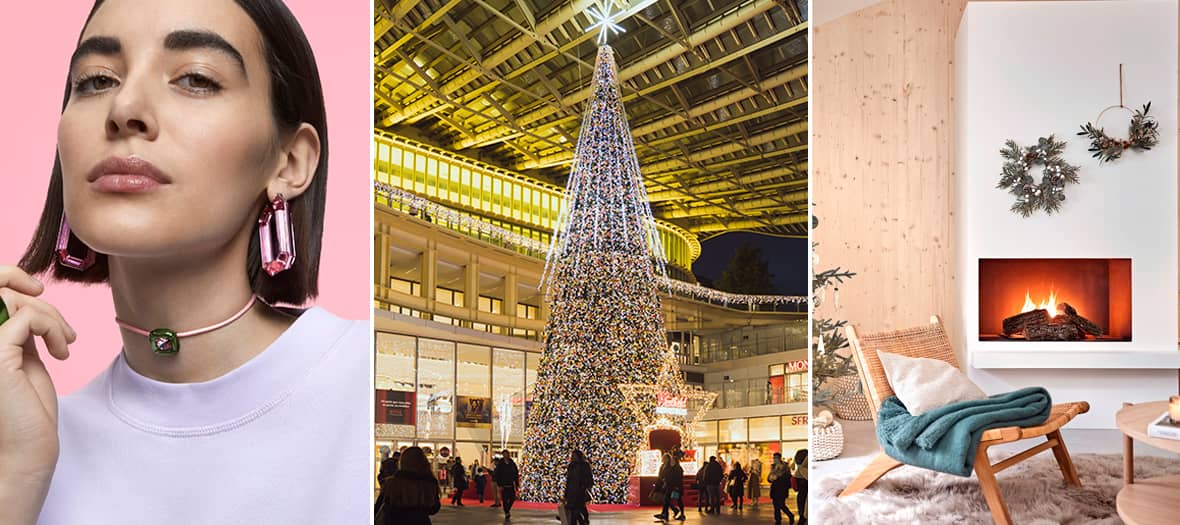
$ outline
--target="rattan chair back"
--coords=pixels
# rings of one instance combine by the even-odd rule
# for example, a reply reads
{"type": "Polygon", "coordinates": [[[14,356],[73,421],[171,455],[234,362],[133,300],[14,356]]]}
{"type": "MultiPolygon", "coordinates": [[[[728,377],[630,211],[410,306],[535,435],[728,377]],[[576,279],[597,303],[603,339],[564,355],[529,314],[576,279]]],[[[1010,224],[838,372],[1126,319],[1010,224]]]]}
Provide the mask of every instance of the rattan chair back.
{"type": "Polygon", "coordinates": [[[958,368],[959,366],[949,339],[939,317],[932,316],[929,324],[915,327],[865,334],[858,333],[854,326],[849,325],[845,329],[866,395],[872,407],[871,413],[875,421],[883,400],[894,395],[878,355],[878,351],[910,357],[918,357],[942,360],[958,368]]]}

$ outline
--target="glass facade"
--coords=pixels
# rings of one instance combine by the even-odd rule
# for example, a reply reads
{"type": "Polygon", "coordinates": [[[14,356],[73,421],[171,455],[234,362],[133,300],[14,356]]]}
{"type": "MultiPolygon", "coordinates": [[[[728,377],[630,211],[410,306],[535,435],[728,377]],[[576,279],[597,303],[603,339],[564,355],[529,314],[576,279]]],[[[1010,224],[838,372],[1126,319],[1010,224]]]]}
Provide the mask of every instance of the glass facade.
{"type": "Polygon", "coordinates": [[[377,445],[393,448],[415,445],[431,448],[432,457],[444,447],[459,454],[467,464],[477,459],[482,466],[490,463],[492,452],[506,448],[512,451],[520,450],[523,437],[527,396],[536,380],[536,369],[540,355],[533,352],[417,337],[378,331],[375,335],[376,388],[379,396],[412,402],[412,416],[399,413],[400,421],[376,423],[375,429],[377,445]],[[483,419],[478,412],[472,413],[471,407],[485,407],[489,417],[483,419]]]}
{"type": "Polygon", "coordinates": [[[793,457],[797,450],[807,448],[808,430],[808,417],[805,413],[793,415],[726,419],[698,422],[694,428],[695,437],[704,460],[715,455],[728,471],[735,461],[747,467],[752,458],[758,457],[763,466],[761,480],[762,484],[768,484],[767,475],[775,452],[783,453],[784,460],[793,457]]]}
{"type": "MultiPolygon", "coordinates": [[[[396,136],[377,132],[375,136],[374,180],[412,193],[459,210],[481,220],[547,244],[565,203],[561,188],[530,179],[523,176],[396,136]]],[[[682,269],[689,269],[700,252],[700,245],[694,236],[670,224],[657,221],[657,228],[669,261],[682,269]]],[[[463,232],[481,238],[477,232],[463,232]]],[[[388,204],[377,195],[378,202],[388,204]]]]}

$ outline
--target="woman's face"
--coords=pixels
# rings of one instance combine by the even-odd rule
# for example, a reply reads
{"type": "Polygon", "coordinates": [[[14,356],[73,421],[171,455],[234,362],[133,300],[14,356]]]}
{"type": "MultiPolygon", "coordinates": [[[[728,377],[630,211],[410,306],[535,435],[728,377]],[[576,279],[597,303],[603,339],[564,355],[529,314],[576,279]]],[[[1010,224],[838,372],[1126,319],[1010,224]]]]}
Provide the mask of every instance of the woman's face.
{"type": "Polygon", "coordinates": [[[202,259],[246,237],[258,214],[259,203],[282,158],[270,103],[270,80],[261,37],[251,18],[231,0],[188,1],[184,0],[107,0],[88,23],[74,56],[70,72],[71,94],[59,123],[58,140],[66,215],[76,235],[98,252],[120,257],[166,259],[181,257],[202,259]]]}

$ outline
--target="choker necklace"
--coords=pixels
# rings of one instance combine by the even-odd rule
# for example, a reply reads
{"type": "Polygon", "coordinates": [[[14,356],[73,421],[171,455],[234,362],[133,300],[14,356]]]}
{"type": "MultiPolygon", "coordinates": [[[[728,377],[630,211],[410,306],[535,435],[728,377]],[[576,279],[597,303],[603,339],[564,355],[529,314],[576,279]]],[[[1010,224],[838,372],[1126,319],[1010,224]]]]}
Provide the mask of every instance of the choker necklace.
{"type": "Polygon", "coordinates": [[[132,325],[116,317],[115,321],[121,327],[136,334],[147,337],[151,346],[157,355],[177,355],[180,349],[179,338],[194,336],[214,331],[232,323],[242,317],[253,305],[257,299],[256,294],[251,294],[250,298],[242,308],[228,319],[209,326],[179,333],[167,328],[159,328],[149,331],[132,325]]]}

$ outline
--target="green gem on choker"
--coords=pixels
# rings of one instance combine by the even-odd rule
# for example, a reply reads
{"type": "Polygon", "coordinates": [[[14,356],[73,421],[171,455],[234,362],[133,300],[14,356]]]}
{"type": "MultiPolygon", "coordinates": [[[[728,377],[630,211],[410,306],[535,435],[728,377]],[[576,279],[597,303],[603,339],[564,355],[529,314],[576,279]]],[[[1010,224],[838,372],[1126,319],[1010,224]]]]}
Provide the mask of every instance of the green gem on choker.
{"type": "MultiPolygon", "coordinates": [[[[198,335],[214,331],[232,323],[246,314],[257,299],[256,294],[251,294],[250,298],[242,308],[230,318],[209,326],[179,333],[169,328],[159,328],[149,331],[135,326],[116,317],[116,323],[121,327],[133,333],[147,337],[150,346],[157,355],[166,356],[176,356],[180,350],[180,338],[198,335]]],[[[0,301],[0,306],[4,305],[0,301]]]]}

